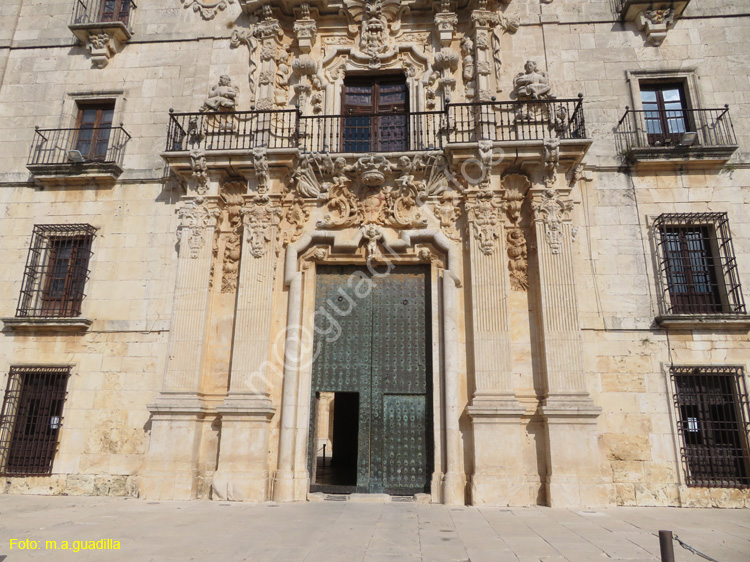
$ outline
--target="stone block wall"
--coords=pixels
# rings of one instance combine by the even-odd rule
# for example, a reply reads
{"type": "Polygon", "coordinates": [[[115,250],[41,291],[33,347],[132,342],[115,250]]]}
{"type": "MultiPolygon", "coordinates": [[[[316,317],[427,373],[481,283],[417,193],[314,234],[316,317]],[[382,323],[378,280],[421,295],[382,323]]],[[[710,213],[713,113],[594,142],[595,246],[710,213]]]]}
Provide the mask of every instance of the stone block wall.
{"type": "MultiPolygon", "coordinates": [[[[197,111],[219,76],[227,73],[240,88],[237,108],[249,110],[248,49],[229,47],[232,30],[247,23],[236,2],[207,21],[178,1],[141,2],[133,18],[133,38],[101,69],[92,69],[89,53],[69,32],[70,1],[3,0],[0,13],[0,262],[0,316],[14,316],[33,224],[80,221],[98,227],[83,314],[94,322],[88,333],[77,335],[4,333],[0,341],[0,390],[5,388],[9,365],[56,363],[74,364],[55,471],[52,478],[9,479],[8,492],[134,494],[149,441],[149,405],[160,389],[165,367],[177,265],[175,208],[182,192],[168,176],[162,156],[170,111],[197,111]],[[25,167],[35,129],[73,126],[76,98],[101,94],[116,99],[115,119],[132,137],[124,151],[123,172],[114,187],[39,188],[25,167]]],[[[588,389],[602,410],[597,425],[602,462],[614,486],[616,503],[624,505],[748,505],[748,492],[684,487],[667,367],[670,363],[750,365],[748,332],[695,331],[668,333],[656,326],[657,287],[650,221],[663,212],[727,212],[741,281],[750,297],[750,175],[747,157],[750,145],[750,19],[737,1],[693,1],[657,48],[632,23],[622,24],[612,14],[610,1],[513,0],[503,12],[520,20],[519,31],[502,36],[502,100],[510,99],[513,78],[530,59],[548,74],[557,98],[572,98],[583,92],[587,131],[593,142],[584,160],[584,179],[573,189],[573,224],[580,227],[573,250],[588,389]],[[693,71],[701,107],[729,107],[740,147],[725,168],[639,172],[628,170],[617,151],[613,131],[633,97],[628,71],[693,71]]],[[[545,471],[535,406],[542,391],[533,357],[539,351],[528,337],[512,340],[515,393],[527,407],[524,458],[532,488],[539,487],[545,471]]],[[[526,335],[538,320],[525,299],[511,293],[511,326],[526,335]]],[[[286,305],[283,280],[277,277],[273,307],[283,311],[286,305]]],[[[275,462],[279,428],[276,418],[270,429],[270,465],[275,462]]],[[[272,334],[280,333],[284,326],[282,314],[273,318],[272,334]]],[[[281,383],[271,387],[274,404],[281,401],[281,383]]],[[[460,338],[465,342],[467,329],[462,317],[460,338]]],[[[455,75],[462,93],[460,66],[455,75]]]]}

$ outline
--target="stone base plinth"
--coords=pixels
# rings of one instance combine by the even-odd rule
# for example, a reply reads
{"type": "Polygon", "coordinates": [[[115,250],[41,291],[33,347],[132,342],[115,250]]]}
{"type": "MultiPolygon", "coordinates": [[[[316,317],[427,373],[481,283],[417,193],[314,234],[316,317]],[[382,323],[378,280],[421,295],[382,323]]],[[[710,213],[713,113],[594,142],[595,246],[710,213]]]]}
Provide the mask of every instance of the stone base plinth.
{"type": "Polygon", "coordinates": [[[443,503],[447,505],[465,505],[466,501],[465,495],[466,485],[466,479],[464,475],[457,473],[453,474],[449,472],[444,475],[442,486],[442,493],[443,503]]]}
{"type": "Polygon", "coordinates": [[[529,495],[529,484],[526,477],[523,461],[523,441],[521,417],[526,411],[513,396],[476,396],[468,408],[474,433],[474,474],[471,479],[471,501],[472,505],[514,506],[529,505],[532,501],[529,495]]]}
{"type": "Polygon", "coordinates": [[[603,477],[601,470],[603,464],[599,454],[598,438],[596,425],[601,409],[595,406],[588,396],[556,396],[547,398],[542,407],[542,414],[546,423],[548,454],[548,472],[545,481],[546,495],[549,507],[586,508],[603,507],[611,503],[614,488],[603,477]]]}
{"type": "Polygon", "coordinates": [[[198,462],[203,421],[208,411],[201,401],[196,397],[174,395],[172,396],[160,396],[155,403],[147,406],[152,415],[151,436],[145,470],[142,475],[139,493],[140,497],[147,499],[160,499],[185,500],[197,498],[201,483],[198,462]]]}
{"type": "Polygon", "coordinates": [[[266,398],[236,398],[231,396],[216,410],[222,415],[218,467],[212,482],[212,499],[235,501],[263,502],[269,499],[268,446],[270,421],[275,411],[270,401],[266,398]]]}

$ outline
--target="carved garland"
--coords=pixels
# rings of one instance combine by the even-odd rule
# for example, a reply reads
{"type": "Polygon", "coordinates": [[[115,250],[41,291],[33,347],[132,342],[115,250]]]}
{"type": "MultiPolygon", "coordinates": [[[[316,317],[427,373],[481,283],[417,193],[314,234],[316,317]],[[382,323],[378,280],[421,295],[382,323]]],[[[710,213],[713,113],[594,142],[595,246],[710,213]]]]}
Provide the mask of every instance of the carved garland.
{"type": "Polygon", "coordinates": [[[182,0],[184,7],[187,8],[192,7],[194,12],[200,12],[201,16],[206,20],[211,20],[216,16],[218,12],[226,9],[229,4],[233,4],[235,0],[217,0],[213,2],[207,2],[203,0],[182,0]]]}

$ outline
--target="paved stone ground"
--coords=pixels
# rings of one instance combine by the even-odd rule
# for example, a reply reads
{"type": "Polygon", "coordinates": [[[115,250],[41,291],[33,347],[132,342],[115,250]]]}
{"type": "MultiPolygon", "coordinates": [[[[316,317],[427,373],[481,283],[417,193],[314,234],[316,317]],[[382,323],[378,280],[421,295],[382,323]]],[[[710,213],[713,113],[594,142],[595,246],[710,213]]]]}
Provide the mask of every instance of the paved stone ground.
{"type": "MultiPolygon", "coordinates": [[[[194,561],[414,562],[418,561],[525,562],[582,562],[616,560],[643,561],[659,560],[658,529],[670,529],[684,541],[721,562],[750,562],[750,510],[726,510],[659,508],[616,508],[582,511],[539,507],[514,509],[459,507],[398,502],[384,503],[362,503],[339,501],[277,505],[272,503],[258,505],[204,501],[182,502],[153,502],[121,498],[0,496],[0,562],[46,559],[58,561],[194,561]],[[121,541],[120,551],[45,551],[45,542],[99,540],[108,538],[121,541]],[[33,539],[40,543],[36,551],[9,551],[9,539],[33,539]]],[[[675,544],[676,562],[694,562],[702,559],[675,544]]]]}

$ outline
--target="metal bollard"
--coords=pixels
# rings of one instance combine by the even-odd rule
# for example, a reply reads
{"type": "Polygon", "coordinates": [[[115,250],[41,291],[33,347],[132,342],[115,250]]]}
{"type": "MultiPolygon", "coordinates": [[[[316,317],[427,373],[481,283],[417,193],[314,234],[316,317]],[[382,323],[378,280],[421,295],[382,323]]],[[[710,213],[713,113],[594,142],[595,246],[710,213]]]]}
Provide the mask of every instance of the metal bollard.
{"type": "Polygon", "coordinates": [[[661,556],[661,562],[674,562],[673,536],[671,531],[663,530],[659,530],[659,537],[661,556]]]}

